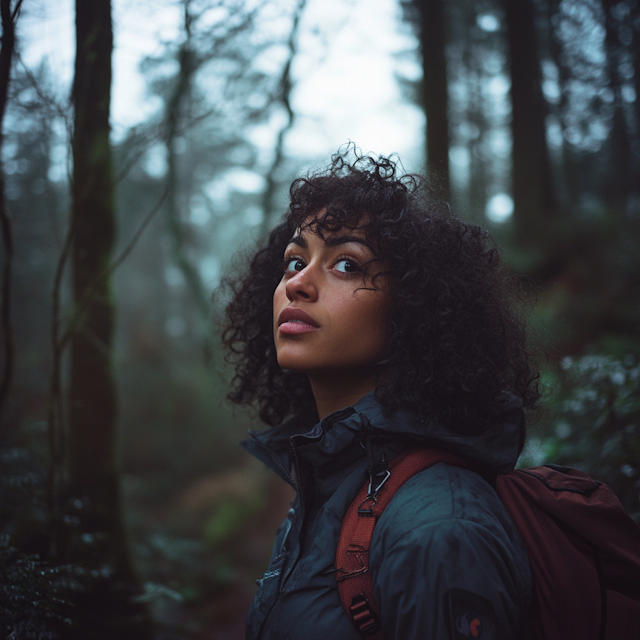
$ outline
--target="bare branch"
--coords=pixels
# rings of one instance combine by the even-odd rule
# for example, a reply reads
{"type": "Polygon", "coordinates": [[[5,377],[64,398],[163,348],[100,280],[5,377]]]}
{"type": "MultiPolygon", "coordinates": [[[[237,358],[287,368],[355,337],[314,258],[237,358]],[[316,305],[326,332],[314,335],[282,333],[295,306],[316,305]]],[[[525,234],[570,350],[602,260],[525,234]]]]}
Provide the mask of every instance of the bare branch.
{"type": "Polygon", "coordinates": [[[299,0],[296,8],[288,41],[288,48],[289,54],[283,68],[279,84],[279,99],[287,114],[287,121],[278,133],[272,163],[266,175],[266,186],[262,200],[264,217],[262,227],[263,234],[268,231],[270,220],[274,207],[274,202],[277,185],[277,173],[284,159],[284,144],[285,138],[294,125],[295,115],[290,102],[293,85],[291,75],[291,67],[297,51],[297,38],[301,16],[307,0],[299,0]]]}
{"type": "Polygon", "coordinates": [[[11,20],[15,23],[16,20],[20,11],[23,0],[18,0],[11,16],[11,20]]]}

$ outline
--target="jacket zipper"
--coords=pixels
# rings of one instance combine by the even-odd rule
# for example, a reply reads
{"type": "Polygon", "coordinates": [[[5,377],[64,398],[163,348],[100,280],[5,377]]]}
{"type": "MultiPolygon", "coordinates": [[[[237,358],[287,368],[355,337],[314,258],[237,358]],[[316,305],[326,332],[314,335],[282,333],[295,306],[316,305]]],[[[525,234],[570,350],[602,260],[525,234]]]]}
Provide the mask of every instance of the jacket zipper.
{"type": "MultiPolygon", "coordinates": [[[[299,534],[299,541],[300,543],[297,556],[295,560],[288,569],[286,573],[280,576],[280,584],[276,596],[270,609],[261,626],[256,640],[260,640],[268,626],[268,623],[276,606],[280,596],[283,592],[286,581],[300,558],[302,554],[302,542],[306,524],[305,519],[305,509],[304,500],[302,494],[301,477],[298,457],[293,442],[290,444],[297,480],[297,487],[289,473],[285,472],[287,477],[291,480],[291,484],[297,491],[300,498],[300,504],[302,523],[299,534]]],[[[283,467],[277,458],[277,465],[284,471],[283,467]]],[[[273,457],[278,458],[265,447],[264,447],[273,457]]]]}

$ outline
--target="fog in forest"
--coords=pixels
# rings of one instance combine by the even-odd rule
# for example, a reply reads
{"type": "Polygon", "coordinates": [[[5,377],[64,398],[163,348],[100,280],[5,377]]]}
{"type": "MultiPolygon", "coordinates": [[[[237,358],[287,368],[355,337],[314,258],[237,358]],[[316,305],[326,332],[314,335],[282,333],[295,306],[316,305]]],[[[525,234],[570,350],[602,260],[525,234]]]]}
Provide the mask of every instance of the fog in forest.
{"type": "Polygon", "coordinates": [[[3,33],[0,57],[0,206],[1,212],[0,431],[0,633],[17,638],[241,639],[256,580],[267,567],[273,536],[289,507],[293,492],[237,446],[248,430],[265,428],[254,415],[233,408],[224,400],[232,375],[220,345],[220,320],[226,299],[220,281],[241,272],[249,250],[263,239],[287,209],[289,184],[295,177],[325,165],[340,146],[352,142],[365,153],[397,154],[407,171],[425,171],[457,216],[488,229],[525,293],[522,303],[541,370],[544,406],[532,417],[521,466],[555,462],[580,468],[612,486],[635,521],[640,521],[640,9],[639,0],[329,0],[164,0],[48,2],[41,0],[0,0],[3,33]]]}

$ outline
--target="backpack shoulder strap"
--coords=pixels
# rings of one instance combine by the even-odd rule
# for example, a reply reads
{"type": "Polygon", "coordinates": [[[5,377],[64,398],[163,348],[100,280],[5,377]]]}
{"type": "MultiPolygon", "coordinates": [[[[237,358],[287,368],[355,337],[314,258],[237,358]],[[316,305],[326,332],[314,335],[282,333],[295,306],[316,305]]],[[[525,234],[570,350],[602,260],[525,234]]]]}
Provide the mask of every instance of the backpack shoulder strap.
{"type": "Polygon", "coordinates": [[[369,551],[374,528],[378,519],[399,488],[412,476],[440,462],[455,466],[472,469],[472,463],[466,459],[449,452],[436,449],[422,448],[407,450],[397,455],[388,466],[387,475],[377,487],[372,487],[371,481],[364,485],[348,509],[343,520],[336,553],[335,572],[339,595],[344,609],[361,637],[367,640],[381,640],[381,630],[379,610],[373,596],[373,584],[369,567],[369,551]]]}

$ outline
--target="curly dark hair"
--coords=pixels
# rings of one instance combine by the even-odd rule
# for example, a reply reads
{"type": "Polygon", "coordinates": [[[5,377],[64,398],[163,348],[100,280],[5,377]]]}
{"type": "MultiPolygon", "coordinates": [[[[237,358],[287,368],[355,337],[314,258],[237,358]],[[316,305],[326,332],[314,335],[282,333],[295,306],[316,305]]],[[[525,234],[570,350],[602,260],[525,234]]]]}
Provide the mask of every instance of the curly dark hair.
{"type": "Polygon", "coordinates": [[[243,276],[225,281],[233,296],[227,307],[223,342],[228,350],[228,359],[236,368],[229,399],[238,404],[258,403],[260,419],[272,426],[315,405],[307,375],[278,367],[272,329],[272,301],[275,290],[283,275],[283,253],[296,229],[309,225],[319,235],[360,227],[375,249],[395,300],[388,319],[386,352],[379,366],[377,397],[386,413],[405,407],[458,432],[482,432],[495,423],[505,392],[521,397],[524,407],[534,407],[539,397],[536,371],[526,347],[524,322],[518,311],[519,288],[515,279],[508,274],[488,233],[451,215],[448,205],[436,196],[423,177],[402,173],[393,157],[374,157],[347,147],[334,155],[328,168],[295,180],[291,186],[289,211],[269,235],[266,245],[254,252],[243,276]]]}

